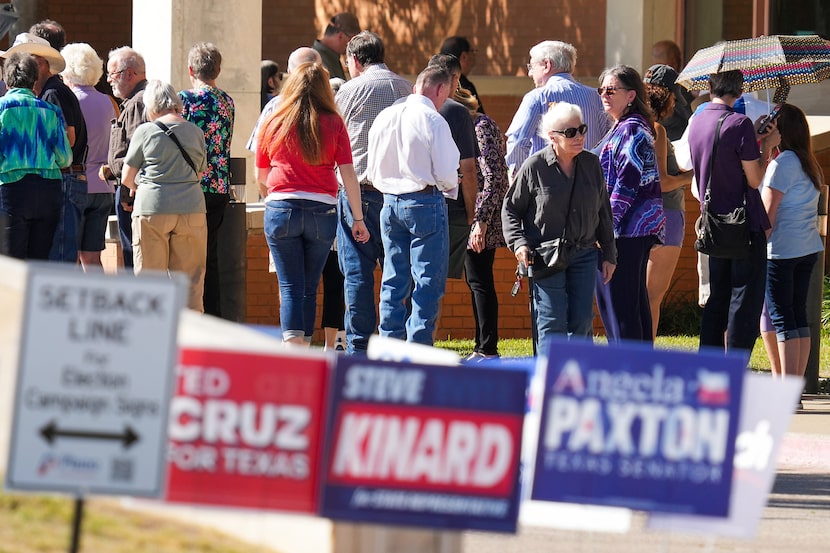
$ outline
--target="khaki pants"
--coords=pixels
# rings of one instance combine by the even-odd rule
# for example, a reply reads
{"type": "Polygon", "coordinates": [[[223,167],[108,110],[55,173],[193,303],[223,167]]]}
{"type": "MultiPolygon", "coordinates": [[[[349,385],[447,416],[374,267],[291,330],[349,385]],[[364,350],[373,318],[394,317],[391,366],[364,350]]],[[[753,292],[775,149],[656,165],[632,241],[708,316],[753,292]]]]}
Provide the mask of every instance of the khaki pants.
{"type": "Polygon", "coordinates": [[[175,271],[184,273],[188,277],[190,284],[188,307],[203,313],[203,294],[206,263],[207,235],[206,217],[204,213],[195,214],[173,214],[139,215],[133,217],[132,222],[134,261],[134,271],[137,276],[144,270],[175,271]]]}

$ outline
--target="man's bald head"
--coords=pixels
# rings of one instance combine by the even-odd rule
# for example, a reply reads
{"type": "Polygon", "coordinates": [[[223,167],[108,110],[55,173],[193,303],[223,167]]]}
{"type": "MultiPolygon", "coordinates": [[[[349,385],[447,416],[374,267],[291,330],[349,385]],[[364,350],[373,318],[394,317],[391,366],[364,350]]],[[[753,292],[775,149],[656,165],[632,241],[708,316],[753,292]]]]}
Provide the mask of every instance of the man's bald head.
{"type": "Polygon", "coordinates": [[[319,53],[311,47],[300,47],[291,53],[288,59],[287,71],[290,73],[294,71],[298,66],[304,63],[318,63],[322,64],[322,59],[319,53]]]}

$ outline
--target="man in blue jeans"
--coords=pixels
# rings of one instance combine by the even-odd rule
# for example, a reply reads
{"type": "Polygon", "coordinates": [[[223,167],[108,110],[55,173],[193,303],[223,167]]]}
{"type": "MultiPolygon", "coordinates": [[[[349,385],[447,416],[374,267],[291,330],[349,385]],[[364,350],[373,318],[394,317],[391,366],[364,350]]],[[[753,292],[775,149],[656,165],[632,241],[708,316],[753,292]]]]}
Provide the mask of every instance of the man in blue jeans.
{"type": "Polygon", "coordinates": [[[374,187],[385,195],[380,221],[384,252],[383,274],[380,297],[380,335],[432,346],[440,301],[444,293],[448,267],[449,235],[446,204],[442,192],[457,194],[457,173],[459,154],[448,125],[438,111],[451,93],[452,76],[445,67],[432,66],[419,73],[412,96],[380,112],[369,132],[368,176],[374,187]],[[411,298],[411,311],[407,317],[406,301],[411,298]]]}
{"type": "Polygon", "coordinates": [[[694,117],[689,127],[689,145],[700,198],[704,198],[708,181],[710,185],[711,198],[709,208],[713,213],[728,213],[745,203],[751,238],[751,242],[745,257],[737,259],[709,257],[710,296],[704,308],[701,325],[700,345],[722,349],[751,351],[759,334],[759,322],[764,300],[766,280],[766,230],[771,227],[758,191],[771,153],[781,140],[774,123],[766,133],[758,133],[750,118],[734,111],[733,106],[742,94],[743,76],[739,70],[734,70],[711,75],[709,83],[712,101],[694,117]],[[717,149],[712,160],[716,128],[722,119],[717,149]]]}
{"type": "MultiPolygon", "coordinates": [[[[104,179],[120,181],[125,158],[132,136],[138,126],[147,121],[144,111],[143,92],[147,83],[144,58],[132,48],[124,46],[111,51],[108,56],[106,77],[115,97],[122,100],[120,116],[113,122],[110,132],[110,145],[107,165],[102,166],[101,175],[104,179]]],[[[115,195],[116,213],[118,222],[124,268],[129,272],[133,272],[132,227],[131,223],[133,198],[126,187],[118,185],[115,195]]]]}
{"type": "Polygon", "coordinates": [[[360,183],[365,222],[370,234],[369,242],[360,243],[353,239],[351,228],[351,210],[345,192],[341,190],[338,196],[338,219],[337,238],[339,265],[344,277],[344,298],[346,307],[344,324],[347,341],[346,351],[350,354],[363,352],[367,349],[369,337],[376,332],[377,321],[374,271],[378,264],[383,264],[384,255],[380,224],[380,217],[384,195],[376,189],[368,177],[368,139],[370,127],[379,113],[400,99],[412,93],[412,83],[389,70],[384,62],[384,46],[379,36],[364,30],[349,41],[346,51],[346,62],[352,79],[341,86],[335,99],[346,124],[350,139],[356,175],[360,183]]]}

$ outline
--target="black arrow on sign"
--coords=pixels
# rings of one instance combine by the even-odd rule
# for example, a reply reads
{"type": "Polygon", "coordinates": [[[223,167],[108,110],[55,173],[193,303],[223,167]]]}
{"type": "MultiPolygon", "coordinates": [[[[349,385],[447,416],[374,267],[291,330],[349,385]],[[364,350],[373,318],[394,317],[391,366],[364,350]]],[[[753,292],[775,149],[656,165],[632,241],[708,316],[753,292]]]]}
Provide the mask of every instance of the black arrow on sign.
{"type": "Polygon", "coordinates": [[[75,430],[57,429],[57,423],[53,420],[40,429],[41,436],[51,445],[57,437],[78,438],[84,439],[105,440],[121,441],[124,448],[126,449],[139,440],[139,436],[135,433],[131,427],[125,426],[124,433],[95,432],[91,431],[75,430]]]}

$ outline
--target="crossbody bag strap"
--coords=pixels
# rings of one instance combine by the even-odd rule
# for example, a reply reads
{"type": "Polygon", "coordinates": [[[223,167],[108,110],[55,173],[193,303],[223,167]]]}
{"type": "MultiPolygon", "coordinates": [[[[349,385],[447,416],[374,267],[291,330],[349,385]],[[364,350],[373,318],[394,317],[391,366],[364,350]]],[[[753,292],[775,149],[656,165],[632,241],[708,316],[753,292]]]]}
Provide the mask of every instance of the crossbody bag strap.
{"type": "Polygon", "coordinates": [[[578,162],[575,158],[574,163],[574,175],[573,179],[568,179],[571,185],[571,189],[569,197],[568,208],[567,208],[565,220],[561,237],[563,239],[565,238],[567,229],[568,217],[570,213],[574,192],[576,187],[575,183],[576,177],[576,166],[578,162]]]}
{"type": "Polygon", "coordinates": [[[199,172],[196,168],[194,163],[190,157],[184,149],[172,130],[163,123],[157,120],[153,122],[176,144],[179,149],[184,159],[196,174],[197,176],[201,176],[199,172]]]}
{"type": "Polygon", "coordinates": [[[710,199],[711,181],[713,166],[719,142],[721,128],[724,121],[732,112],[730,111],[722,115],[718,121],[715,131],[712,153],[708,165],[708,172],[704,195],[703,207],[704,211],[708,209],[708,204],[710,199]]]}

